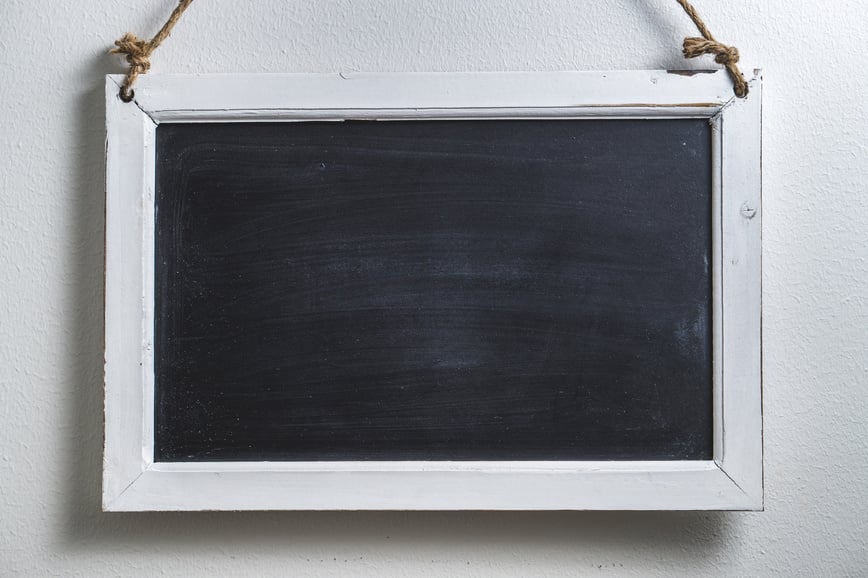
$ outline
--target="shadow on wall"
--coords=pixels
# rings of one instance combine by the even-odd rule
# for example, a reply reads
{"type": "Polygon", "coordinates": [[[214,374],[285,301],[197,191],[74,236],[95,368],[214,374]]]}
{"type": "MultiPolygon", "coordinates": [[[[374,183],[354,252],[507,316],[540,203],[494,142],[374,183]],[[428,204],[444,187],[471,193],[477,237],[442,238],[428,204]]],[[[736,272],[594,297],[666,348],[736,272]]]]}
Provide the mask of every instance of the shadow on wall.
{"type": "Polygon", "coordinates": [[[294,512],[102,513],[100,504],[103,432],[103,395],[104,151],[104,73],[123,71],[117,58],[97,53],[74,74],[93,87],[70,104],[78,124],[68,144],[75,152],[73,230],[68,232],[74,266],[70,275],[72,303],[66,304],[74,317],[67,364],[74,392],[69,392],[68,431],[61,470],[68,473],[60,502],[61,531],[56,538],[62,551],[82,551],[127,548],[143,551],[163,547],[219,547],[235,548],[280,546],[283,554],[346,548],[358,549],[375,547],[396,553],[413,545],[454,550],[483,549],[488,545],[514,545],[541,549],[574,548],[586,553],[618,547],[649,549],[662,558],[677,555],[714,558],[742,520],[737,516],[723,513],[587,512],[294,512]]]}

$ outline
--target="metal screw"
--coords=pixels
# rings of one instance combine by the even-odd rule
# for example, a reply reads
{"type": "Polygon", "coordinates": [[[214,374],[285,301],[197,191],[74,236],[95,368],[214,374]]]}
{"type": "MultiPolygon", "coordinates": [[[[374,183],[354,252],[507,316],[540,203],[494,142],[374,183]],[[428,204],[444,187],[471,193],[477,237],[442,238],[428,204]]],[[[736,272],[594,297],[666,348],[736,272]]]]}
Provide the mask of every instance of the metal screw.
{"type": "Polygon", "coordinates": [[[757,209],[753,207],[746,201],[741,207],[741,215],[747,219],[750,219],[754,218],[757,212],[757,209]]]}

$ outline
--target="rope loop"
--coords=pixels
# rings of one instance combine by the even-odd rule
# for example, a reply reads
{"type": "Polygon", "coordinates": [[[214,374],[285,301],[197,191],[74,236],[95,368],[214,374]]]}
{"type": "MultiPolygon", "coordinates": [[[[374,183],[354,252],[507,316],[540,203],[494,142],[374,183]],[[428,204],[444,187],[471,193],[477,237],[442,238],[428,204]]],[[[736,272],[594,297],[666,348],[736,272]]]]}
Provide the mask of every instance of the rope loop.
{"type": "Polygon", "coordinates": [[[704,55],[713,55],[716,62],[724,66],[733,80],[735,94],[742,99],[748,94],[748,87],[747,82],[737,66],[740,56],[737,48],[723,44],[713,39],[692,37],[684,39],[683,50],[684,57],[689,59],[704,55]]]}
{"type": "Polygon", "coordinates": [[[115,48],[109,51],[113,53],[124,54],[129,66],[126,76],[119,91],[119,96],[123,102],[131,102],[136,94],[131,88],[137,77],[142,74],[146,74],[150,69],[150,56],[170,34],[173,28],[193,0],[179,0],[178,4],[172,12],[166,22],[151,40],[146,41],[129,32],[125,33],[121,38],[115,41],[115,48]]]}
{"type": "Polygon", "coordinates": [[[676,0],[697,27],[702,37],[690,37],[685,39],[683,43],[683,55],[689,59],[708,54],[714,55],[716,62],[724,66],[732,80],[735,94],[740,98],[744,98],[748,95],[749,89],[747,82],[737,65],[739,58],[739,52],[736,48],[717,41],[711,33],[708,27],[688,0],[676,0]]]}
{"type": "MultiPolygon", "coordinates": [[[[147,73],[150,69],[150,56],[170,34],[172,29],[193,0],[180,0],[166,22],[154,37],[150,41],[143,40],[128,32],[115,42],[115,47],[111,52],[125,55],[129,68],[119,92],[119,97],[125,102],[132,101],[135,94],[131,87],[139,75],[147,73]]],[[[683,44],[683,55],[688,59],[708,54],[713,55],[716,62],[724,66],[732,79],[735,93],[740,99],[748,95],[748,84],[738,67],[739,53],[735,47],[726,45],[717,41],[692,5],[686,0],[676,0],[696,26],[702,36],[686,38],[683,44]]]]}
{"type": "Polygon", "coordinates": [[[110,51],[114,53],[124,54],[126,60],[130,67],[125,80],[120,90],[119,96],[125,102],[133,101],[134,93],[130,88],[136,77],[149,71],[151,66],[150,60],[150,56],[155,48],[150,42],[140,39],[133,34],[128,32],[122,37],[115,41],[115,48],[110,51]]]}

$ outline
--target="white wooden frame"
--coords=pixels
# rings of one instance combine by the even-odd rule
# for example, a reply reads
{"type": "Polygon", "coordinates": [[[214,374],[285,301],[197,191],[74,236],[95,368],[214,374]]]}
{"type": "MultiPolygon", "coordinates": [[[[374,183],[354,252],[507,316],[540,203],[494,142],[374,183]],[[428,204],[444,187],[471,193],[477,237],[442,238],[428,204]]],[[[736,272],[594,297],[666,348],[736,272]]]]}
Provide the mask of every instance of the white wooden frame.
{"type": "Polygon", "coordinates": [[[632,72],[210,75],[150,75],[139,78],[134,103],[124,103],[117,97],[121,76],[106,77],[107,138],[106,145],[106,380],[103,509],[114,511],[159,510],[374,509],[473,510],[630,510],[761,509],[763,505],[761,387],[761,77],[753,72],[749,97],[734,99],[729,79],[722,71],[690,74],[661,71],[632,72]],[[321,462],[153,463],[153,332],[155,127],[162,122],[225,122],[484,117],[678,117],[707,118],[713,127],[714,449],[711,461],[441,462],[321,462]]]}

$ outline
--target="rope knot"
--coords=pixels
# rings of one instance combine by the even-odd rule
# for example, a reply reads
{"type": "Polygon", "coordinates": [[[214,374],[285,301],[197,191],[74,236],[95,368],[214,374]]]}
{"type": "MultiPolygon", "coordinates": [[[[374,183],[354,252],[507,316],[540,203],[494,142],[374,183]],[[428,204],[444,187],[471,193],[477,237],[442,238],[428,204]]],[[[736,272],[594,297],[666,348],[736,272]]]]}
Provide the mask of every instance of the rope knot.
{"type": "Polygon", "coordinates": [[[138,75],[147,73],[150,69],[150,56],[170,34],[173,28],[193,0],[178,0],[178,4],[172,12],[168,19],[153,38],[148,41],[140,39],[133,34],[128,32],[115,42],[115,48],[110,51],[114,53],[124,54],[129,66],[127,73],[119,91],[119,96],[124,103],[132,101],[135,93],[130,89],[138,75]]]}
{"type": "Polygon", "coordinates": [[[722,45],[724,49],[723,51],[716,54],[715,59],[716,62],[723,65],[738,63],[740,57],[738,49],[735,47],[722,45]]]}
{"type": "Polygon", "coordinates": [[[683,55],[688,59],[708,54],[713,55],[716,62],[726,67],[733,80],[736,95],[742,98],[748,94],[748,86],[746,81],[737,66],[740,57],[738,49],[711,39],[696,37],[685,38],[683,45],[683,55]]]}
{"type": "Polygon", "coordinates": [[[696,37],[684,39],[683,48],[683,53],[686,58],[693,58],[707,54],[713,54],[717,63],[724,65],[735,65],[739,60],[739,50],[735,47],[726,45],[717,41],[696,37]]]}
{"type": "Polygon", "coordinates": [[[153,49],[151,42],[140,39],[133,34],[128,32],[122,37],[114,42],[116,47],[110,51],[114,53],[124,54],[126,59],[130,66],[136,68],[139,73],[146,73],[150,68],[150,63],[149,59],[153,49]]]}
{"type": "Polygon", "coordinates": [[[115,48],[111,50],[111,53],[123,54],[130,67],[123,86],[120,91],[120,97],[123,101],[130,102],[134,96],[134,92],[129,88],[138,75],[147,73],[150,70],[151,64],[149,59],[156,46],[150,41],[143,40],[131,33],[127,32],[119,39],[115,41],[115,48]]]}

